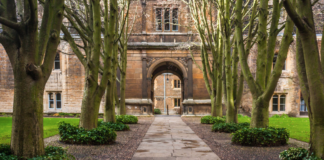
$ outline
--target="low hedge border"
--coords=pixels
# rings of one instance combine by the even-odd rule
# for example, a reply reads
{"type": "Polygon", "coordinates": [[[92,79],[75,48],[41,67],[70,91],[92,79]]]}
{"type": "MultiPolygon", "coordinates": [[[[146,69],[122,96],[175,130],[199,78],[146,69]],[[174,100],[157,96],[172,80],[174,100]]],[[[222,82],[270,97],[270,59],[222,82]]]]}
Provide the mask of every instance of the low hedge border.
{"type": "Polygon", "coordinates": [[[59,127],[60,141],[65,143],[72,144],[85,144],[90,145],[88,144],[95,145],[110,144],[114,142],[116,139],[117,135],[113,128],[109,128],[105,125],[101,125],[96,128],[89,130],[85,130],[84,128],[80,128],[64,122],[59,122],[59,127]]]}
{"type": "MultiPolygon", "coordinates": [[[[61,147],[47,146],[45,149],[45,154],[44,156],[40,156],[28,159],[29,160],[62,160],[60,159],[69,160],[75,160],[75,158],[73,155],[67,154],[67,151],[61,147]]],[[[16,156],[12,155],[11,148],[10,150],[10,145],[6,144],[0,144],[0,159],[3,160],[13,160],[24,159],[23,157],[19,158],[16,156]]]]}
{"type": "Polygon", "coordinates": [[[216,124],[221,123],[225,123],[225,119],[220,117],[206,116],[205,116],[201,118],[201,123],[204,124],[213,124],[218,123],[216,124]]]}
{"type": "Polygon", "coordinates": [[[280,153],[279,158],[282,160],[321,160],[323,159],[317,157],[312,153],[313,154],[309,154],[308,150],[307,150],[303,148],[296,148],[292,147],[280,153]]]}
{"type": "Polygon", "coordinates": [[[125,124],[136,124],[138,122],[138,118],[136,116],[130,115],[117,115],[116,118],[116,122],[119,122],[125,124]]]}
{"type": "Polygon", "coordinates": [[[212,131],[216,132],[220,132],[231,133],[235,132],[243,128],[248,128],[250,125],[250,123],[246,122],[242,123],[215,123],[212,127],[212,131]]]}
{"type": "Polygon", "coordinates": [[[235,144],[247,146],[277,146],[286,145],[289,139],[289,133],[286,128],[277,128],[269,127],[267,128],[243,128],[233,133],[232,134],[232,143],[235,144]]]}

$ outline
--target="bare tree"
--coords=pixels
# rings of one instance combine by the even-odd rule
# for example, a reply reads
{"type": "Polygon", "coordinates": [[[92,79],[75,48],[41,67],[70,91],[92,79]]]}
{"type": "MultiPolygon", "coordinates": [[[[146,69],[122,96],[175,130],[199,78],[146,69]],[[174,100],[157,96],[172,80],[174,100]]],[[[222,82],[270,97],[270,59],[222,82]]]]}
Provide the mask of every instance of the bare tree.
{"type": "MultiPolygon", "coordinates": [[[[268,7],[268,0],[254,0],[254,5],[258,4],[259,11],[258,14],[258,33],[256,39],[258,50],[257,60],[256,79],[254,79],[247,62],[247,53],[245,47],[251,45],[252,39],[252,25],[248,26],[250,27],[247,38],[249,42],[244,46],[243,39],[242,16],[242,8],[243,4],[242,0],[237,0],[235,9],[236,13],[235,20],[236,24],[235,29],[236,42],[238,47],[239,57],[244,77],[247,82],[251,92],[253,100],[252,109],[251,127],[263,128],[269,126],[269,103],[281,74],[284,63],[286,59],[289,47],[292,41],[293,24],[289,17],[287,19],[284,25],[280,28],[278,28],[281,6],[278,0],[273,0],[273,8],[271,16],[267,16],[269,12],[268,7]],[[277,61],[272,71],[272,61],[275,51],[275,46],[278,33],[283,29],[285,29],[281,42],[277,61]],[[270,31],[267,32],[268,21],[270,21],[270,31]]],[[[252,16],[255,15],[257,10],[253,9],[252,16]]],[[[253,16],[250,20],[250,25],[254,20],[253,16]]]]}
{"type": "Polygon", "coordinates": [[[0,42],[4,47],[8,56],[13,69],[14,79],[14,93],[13,116],[11,143],[11,149],[16,156],[29,158],[45,154],[44,153],[43,130],[43,97],[45,85],[52,71],[55,57],[60,40],[60,28],[63,20],[64,4],[64,0],[46,0],[44,6],[44,13],[42,16],[42,22],[38,30],[38,10],[39,8],[37,0],[30,0],[18,1],[18,9],[14,0],[0,0],[0,24],[4,27],[0,37],[0,42]],[[18,13],[19,21],[16,13],[18,13]]]}
{"type": "MultiPolygon", "coordinates": [[[[324,158],[324,116],[324,110],[323,106],[324,102],[324,96],[323,92],[324,88],[324,75],[323,71],[324,61],[323,57],[324,55],[323,45],[320,53],[317,45],[316,31],[312,8],[313,4],[311,0],[297,1],[295,9],[295,1],[291,2],[291,1],[284,0],[283,3],[286,9],[289,16],[292,20],[298,29],[297,34],[296,57],[296,61],[298,74],[301,88],[303,96],[306,102],[309,117],[310,121],[310,152],[314,152],[317,157],[324,158]]],[[[324,38],[322,34],[322,43],[324,38]]]]}

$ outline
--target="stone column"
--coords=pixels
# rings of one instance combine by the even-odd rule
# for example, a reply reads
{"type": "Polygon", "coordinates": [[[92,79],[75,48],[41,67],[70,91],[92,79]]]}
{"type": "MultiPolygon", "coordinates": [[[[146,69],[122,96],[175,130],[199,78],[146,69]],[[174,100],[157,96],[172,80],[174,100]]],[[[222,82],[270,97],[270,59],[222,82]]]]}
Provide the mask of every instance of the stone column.
{"type": "Polygon", "coordinates": [[[189,99],[193,99],[193,79],[192,64],[192,58],[190,58],[192,57],[188,58],[188,63],[187,61],[188,69],[188,81],[187,85],[188,83],[187,89],[188,87],[188,93],[186,94],[188,94],[187,98],[189,99]]]}
{"type": "Polygon", "coordinates": [[[146,57],[143,57],[142,60],[142,99],[147,99],[148,97],[148,90],[147,77],[146,79],[147,75],[147,71],[146,68],[147,64],[146,57]]]}

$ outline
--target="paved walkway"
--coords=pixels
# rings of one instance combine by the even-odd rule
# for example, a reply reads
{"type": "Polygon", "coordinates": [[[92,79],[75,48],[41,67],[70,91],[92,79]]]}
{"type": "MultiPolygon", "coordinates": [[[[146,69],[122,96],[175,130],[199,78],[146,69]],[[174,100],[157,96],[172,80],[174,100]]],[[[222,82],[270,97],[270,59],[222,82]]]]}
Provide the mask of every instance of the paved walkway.
{"type": "Polygon", "coordinates": [[[137,149],[132,159],[133,160],[152,160],[150,159],[159,160],[219,160],[219,157],[210,149],[206,143],[202,140],[184,123],[180,117],[155,117],[154,121],[147,132],[143,140],[137,149]]]}

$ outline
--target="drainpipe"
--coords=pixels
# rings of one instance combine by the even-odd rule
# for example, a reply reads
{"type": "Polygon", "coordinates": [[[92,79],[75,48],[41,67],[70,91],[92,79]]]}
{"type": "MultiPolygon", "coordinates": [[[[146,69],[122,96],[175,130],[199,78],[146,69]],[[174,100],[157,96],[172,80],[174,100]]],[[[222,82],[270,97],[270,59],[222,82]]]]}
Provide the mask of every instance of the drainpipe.
{"type": "Polygon", "coordinates": [[[165,80],[166,82],[165,77],[165,73],[164,75],[164,112],[166,112],[166,91],[165,80]]]}

